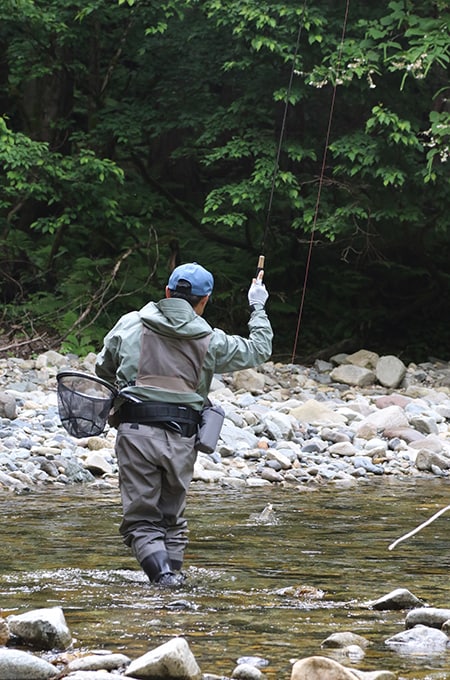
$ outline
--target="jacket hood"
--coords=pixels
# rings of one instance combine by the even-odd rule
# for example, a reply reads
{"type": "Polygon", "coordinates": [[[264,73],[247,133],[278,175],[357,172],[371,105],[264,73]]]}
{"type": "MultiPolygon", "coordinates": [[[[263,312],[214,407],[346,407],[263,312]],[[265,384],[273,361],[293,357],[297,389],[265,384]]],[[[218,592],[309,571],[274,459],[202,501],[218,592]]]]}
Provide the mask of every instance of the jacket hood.
{"type": "Polygon", "coordinates": [[[139,312],[142,322],[154,331],[162,335],[192,338],[203,337],[212,332],[212,328],[203,318],[196,314],[191,305],[185,300],[177,298],[165,298],[157,303],[151,302],[145,305],[139,312]]]}

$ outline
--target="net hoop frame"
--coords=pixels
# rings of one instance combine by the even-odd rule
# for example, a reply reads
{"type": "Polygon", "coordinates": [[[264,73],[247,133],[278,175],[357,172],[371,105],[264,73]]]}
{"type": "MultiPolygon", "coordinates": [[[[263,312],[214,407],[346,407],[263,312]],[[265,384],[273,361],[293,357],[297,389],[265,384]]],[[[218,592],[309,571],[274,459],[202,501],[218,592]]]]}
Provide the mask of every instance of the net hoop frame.
{"type": "MultiPolygon", "coordinates": [[[[111,394],[111,398],[114,398],[118,396],[119,392],[113,385],[95,375],[84,372],[73,370],[66,369],[58,372],[56,378],[58,383],[65,377],[71,377],[84,379],[89,380],[100,385],[105,388],[108,389],[111,394]]],[[[96,397],[92,397],[93,399],[98,398],[96,397]]]]}

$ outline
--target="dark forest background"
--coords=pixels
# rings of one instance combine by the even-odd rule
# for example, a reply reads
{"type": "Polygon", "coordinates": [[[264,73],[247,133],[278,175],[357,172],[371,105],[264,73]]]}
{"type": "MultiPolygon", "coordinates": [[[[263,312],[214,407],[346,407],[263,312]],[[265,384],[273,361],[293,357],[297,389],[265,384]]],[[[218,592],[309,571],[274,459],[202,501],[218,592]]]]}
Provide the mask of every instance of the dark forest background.
{"type": "Polygon", "coordinates": [[[259,0],[89,0],[83,4],[62,0],[2,0],[0,11],[0,347],[4,353],[29,355],[50,347],[80,354],[99,350],[105,333],[121,314],[161,296],[172,265],[195,259],[215,274],[216,286],[206,319],[230,332],[245,333],[248,314],[246,293],[260,253],[266,256],[265,280],[270,293],[268,311],[275,330],[274,360],[304,362],[363,347],[410,361],[449,357],[450,102],[450,2],[395,0],[386,3],[334,0],[267,2],[259,0]]]}

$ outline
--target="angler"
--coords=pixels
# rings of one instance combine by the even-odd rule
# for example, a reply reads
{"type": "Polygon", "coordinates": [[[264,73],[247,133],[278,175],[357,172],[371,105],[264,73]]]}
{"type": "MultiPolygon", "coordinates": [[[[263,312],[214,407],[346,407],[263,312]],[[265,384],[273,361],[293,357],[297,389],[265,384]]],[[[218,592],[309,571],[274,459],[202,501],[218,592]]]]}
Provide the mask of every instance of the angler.
{"type": "Polygon", "coordinates": [[[115,446],[119,469],[119,477],[123,511],[120,533],[151,582],[162,586],[173,587],[180,585],[184,577],[181,572],[187,540],[187,522],[184,516],[187,492],[192,478],[197,449],[213,450],[220,429],[215,422],[199,427],[208,414],[214,421],[222,420],[217,410],[211,409],[208,394],[214,374],[254,367],[266,361],[271,355],[273,333],[265,308],[268,295],[261,270],[253,280],[248,291],[250,313],[248,338],[228,334],[209,325],[202,316],[214,286],[213,275],[196,262],[181,265],[172,272],[165,290],[165,297],[158,302],[150,302],[141,309],[124,315],[104,339],[104,346],[96,361],[95,372],[101,379],[115,384],[120,393],[115,402],[113,423],[118,429],[115,446]]]}

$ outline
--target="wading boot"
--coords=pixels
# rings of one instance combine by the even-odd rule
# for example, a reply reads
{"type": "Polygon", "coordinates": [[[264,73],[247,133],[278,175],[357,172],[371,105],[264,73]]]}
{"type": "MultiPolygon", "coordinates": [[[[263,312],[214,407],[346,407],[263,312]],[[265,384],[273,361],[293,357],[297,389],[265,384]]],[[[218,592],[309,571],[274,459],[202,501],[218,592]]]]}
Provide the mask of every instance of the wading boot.
{"type": "Polygon", "coordinates": [[[184,580],[182,576],[174,573],[173,568],[172,568],[166,551],[158,551],[148,556],[141,562],[141,566],[151,582],[162,587],[173,588],[180,586],[184,580]]]}
{"type": "Polygon", "coordinates": [[[181,571],[183,562],[182,561],[182,560],[170,558],[171,571],[176,572],[177,579],[178,578],[181,584],[183,582],[187,579],[187,575],[183,572],[181,571]]]}

